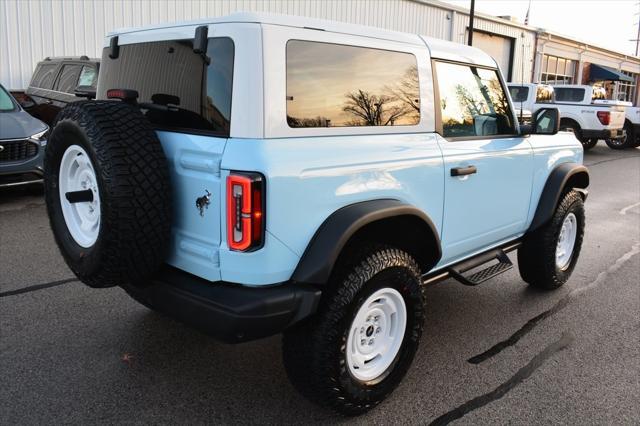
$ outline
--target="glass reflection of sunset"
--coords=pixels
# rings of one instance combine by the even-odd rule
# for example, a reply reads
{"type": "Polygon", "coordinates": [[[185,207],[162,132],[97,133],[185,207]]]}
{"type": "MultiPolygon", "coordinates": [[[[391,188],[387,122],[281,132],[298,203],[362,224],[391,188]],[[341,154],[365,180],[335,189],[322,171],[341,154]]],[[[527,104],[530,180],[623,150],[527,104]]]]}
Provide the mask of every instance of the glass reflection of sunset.
{"type": "Polygon", "coordinates": [[[295,40],[287,43],[287,113],[289,125],[293,127],[327,127],[375,125],[411,125],[419,122],[419,86],[417,82],[416,60],[413,54],[325,43],[299,41],[295,40]]]}

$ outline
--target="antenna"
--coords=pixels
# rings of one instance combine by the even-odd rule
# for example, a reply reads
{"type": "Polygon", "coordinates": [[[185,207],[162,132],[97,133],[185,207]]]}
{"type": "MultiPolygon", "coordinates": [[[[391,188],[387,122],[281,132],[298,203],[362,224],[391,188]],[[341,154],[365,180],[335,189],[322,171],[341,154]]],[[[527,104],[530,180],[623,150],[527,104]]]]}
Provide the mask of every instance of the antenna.
{"type": "MultiPolygon", "coordinates": [[[[524,71],[525,65],[524,67],[525,55],[525,33],[521,32],[522,45],[521,54],[521,88],[524,89],[524,71]]],[[[520,104],[521,102],[520,111],[520,123],[524,122],[523,121],[523,104],[524,102],[521,97],[520,104]]],[[[527,17],[528,19],[528,15],[527,13],[527,17]]]]}

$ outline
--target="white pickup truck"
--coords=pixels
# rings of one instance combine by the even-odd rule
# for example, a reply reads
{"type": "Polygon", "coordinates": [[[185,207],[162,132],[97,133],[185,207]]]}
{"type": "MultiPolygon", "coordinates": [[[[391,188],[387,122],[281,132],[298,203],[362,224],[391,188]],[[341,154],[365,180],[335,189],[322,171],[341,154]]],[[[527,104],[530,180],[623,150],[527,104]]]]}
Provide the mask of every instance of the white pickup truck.
{"type": "Polygon", "coordinates": [[[625,133],[623,129],[625,121],[625,106],[617,102],[611,102],[604,100],[604,92],[589,85],[573,85],[551,86],[533,83],[509,83],[508,87],[514,104],[521,110],[534,112],[541,108],[551,106],[559,109],[561,120],[560,129],[572,131],[581,142],[585,150],[593,148],[597,143],[599,139],[604,139],[611,148],[619,149],[620,145],[625,139],[625,133]],[[548,93],[550,88],[554,91],[550,102],[547,97],[540,99],[540,94],[548,93]]]}

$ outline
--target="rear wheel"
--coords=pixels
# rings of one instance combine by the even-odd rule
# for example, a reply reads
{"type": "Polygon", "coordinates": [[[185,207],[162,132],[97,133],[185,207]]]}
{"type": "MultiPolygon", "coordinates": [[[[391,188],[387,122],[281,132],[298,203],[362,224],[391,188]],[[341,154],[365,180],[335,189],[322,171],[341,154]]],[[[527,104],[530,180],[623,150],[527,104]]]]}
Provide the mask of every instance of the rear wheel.
{"type": "Polygon", "coordinates": [[[605,141],[611,149],[622,149],[631,148],[637,146],[636,137],[633,126],[630,121],[625,121],[624,129],[625,133],[624,137],[620,139],[608,139],[605,141]]]}
{"type": "Polygon", "coordinates": [[[348,266],[327,292],[315,317],[285,332],[283,342],[283,351],[285,367],[291,381],[298,390],[312,401],[347,415],[361,414],[374,407],[388,396],[402,380],[411,364],[422,334],[424,311],[419,269],[415,261],[405,252],[389,247],[372,247],[348,266]]]}
{"type": "Polygon", "coordinates": [[[605,142],[609,148],[616,150],[620,150],[624,149],[628,147],[627,141],[627,137],[623,138],[617,139],[605,139],[605,142]]]}
{"type": "Polygon", "coordinates": [[[628,125],[627,136],[630,140],[629,145],[630,148],[634,148],[640,146],[640,132],[636,132],[636,126],[635,126],[629,122],[625,123],[625,129],[626,129],[628,125]]]}
{"type": "Polygon", "coordinates": [[[607,146],[612,149],[618,150],[625,149],[631,147],[634,138],[632,134],[633,132],[633,127],[629,121],[625,121],[624,129],[625,133],[624,137],[617,139],[605,139],[607,146]]]}

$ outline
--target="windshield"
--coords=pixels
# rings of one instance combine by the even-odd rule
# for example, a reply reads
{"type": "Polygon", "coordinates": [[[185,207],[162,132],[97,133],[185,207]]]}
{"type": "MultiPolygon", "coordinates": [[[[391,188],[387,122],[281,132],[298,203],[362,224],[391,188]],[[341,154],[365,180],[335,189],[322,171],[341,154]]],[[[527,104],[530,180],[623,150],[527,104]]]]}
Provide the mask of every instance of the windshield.
{"type": "Polygon", "coordinates": [[[206,56],[194,53],[191,40],[182,40],[147,42],[120,46],[118,58],[112,59],[109,55],[109,48],[104,49],[99,76],[97,99],[105,99],[107,91],[111,89],[126,89],[138,91],[138,103],[154,104],[157,108],[142,109],[146,116],[156,128],[174,131],[195,131],[224,136],[228,136],[230,128],[234,47],[230,37],[209,38],[206,56]]]}
{"type": "Polygon", "coordinates": [[[11,96],[5,89],[3,86],[0,86],[0,112],[8,112],[13,111],[17,108],[11,96]]]}

